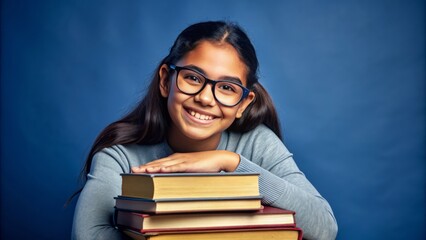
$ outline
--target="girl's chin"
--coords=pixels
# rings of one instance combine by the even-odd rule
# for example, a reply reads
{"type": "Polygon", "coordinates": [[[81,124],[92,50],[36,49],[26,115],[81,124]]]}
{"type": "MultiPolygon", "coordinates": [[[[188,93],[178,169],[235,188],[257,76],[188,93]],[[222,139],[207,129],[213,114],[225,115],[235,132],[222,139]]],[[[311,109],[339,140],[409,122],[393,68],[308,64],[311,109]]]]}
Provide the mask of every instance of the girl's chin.
{"type": "Polygon", "coordinates": [[[216,138],[214,137],[216,136],[220,136],[220,133],[212,133],[211,131],[207,131],[204,129],[190,129],[192,130],[187,129],[190,131],[187,131],[183,134],[189,139],[199,141],[203,141],[216,138]]]}

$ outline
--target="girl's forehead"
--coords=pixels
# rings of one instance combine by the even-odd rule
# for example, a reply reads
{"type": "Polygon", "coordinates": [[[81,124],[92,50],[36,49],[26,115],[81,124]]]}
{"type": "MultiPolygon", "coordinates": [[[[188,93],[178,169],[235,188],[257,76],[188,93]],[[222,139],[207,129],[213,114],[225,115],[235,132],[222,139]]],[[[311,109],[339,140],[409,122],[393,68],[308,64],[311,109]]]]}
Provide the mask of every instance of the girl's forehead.
{"type": "Polygon", "coordinates": [[[182,59],[177,62],[177,65],[182,66],[195,66],[203,70],[209,78],[218,79],[223,76],[233,76],[237,77],[242,80],[243,84],[247,83],[245,80],[246,78],[247,68],[243,61],[241,60],[239,55],[235,48],[231,45],[227,43],[214,43],[207,41],[202,41],[192,50],[185,55],[182,59]]]}

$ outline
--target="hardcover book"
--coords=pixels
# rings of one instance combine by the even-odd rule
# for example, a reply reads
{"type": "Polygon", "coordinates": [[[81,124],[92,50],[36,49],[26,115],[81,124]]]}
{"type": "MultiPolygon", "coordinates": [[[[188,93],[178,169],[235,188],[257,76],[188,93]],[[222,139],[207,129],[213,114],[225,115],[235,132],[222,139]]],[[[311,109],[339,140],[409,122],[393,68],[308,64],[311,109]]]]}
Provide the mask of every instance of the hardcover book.
{"type": "Polygon", "coordinates": [[[195,198],[163,199],[156,199],[136,198],[117,196],[115,198],[116,202],[115,207],[120,210],[124,210],[138,212],[143,212],[153,214],[173,213],[196,212],[227,211],[257,210],[261,208],[261,196],[252,197],[226,198],[195,198]]]}
{"type": "Polygon", "coordinates": [[[124,230],[125,234],[133,239],[140,240],[226,240],[224,239],[233,240],[246,240],[251,239],[266,240],[270,239],[289,240],[302,240],[303,235],[301,229],[297,228],[258,228],[256,229],[240,229],[230,230],[208,231],[169,232],[160,233],[144,234],[134,231],[128,229],[124,230]]]}
{"type": "Polygon", "coordinates": [[[256,211],[234,212],[195,213],[175,214],[166,214],[156,215],[122,211],[118,210],[116,216],[116,221],[117,225],[125,228],[129,228],[144,233],[154,232],[175,231],[213,230],[230,229],[270,228],[295,227],[294,211],[285,210],[268,206],[264,206],[261,210],[256,211]]]}
{"type": "Polygon", "coordinates": [[[259,173],[170,173],[148,174],[132,174],[121,174],[122,178],[122,196],[131,197],[135,197],[153,199],[180,198],[206,198],[229,197],[245,197],[250,196],[254,197],[259,196],[259,190],[258,183],[259,173]]]}

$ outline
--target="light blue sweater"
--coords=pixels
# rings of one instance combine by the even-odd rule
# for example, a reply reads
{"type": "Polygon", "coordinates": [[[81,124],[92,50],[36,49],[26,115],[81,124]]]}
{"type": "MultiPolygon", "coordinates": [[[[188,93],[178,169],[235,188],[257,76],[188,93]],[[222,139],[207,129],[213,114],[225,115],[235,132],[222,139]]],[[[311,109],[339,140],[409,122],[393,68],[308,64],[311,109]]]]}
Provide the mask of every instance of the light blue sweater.
{"type": "MultiPolygon", "coordinates": [[[[328,203],[317,191],[298,168],[291,154],[276,135],[268,128],[262,125],[251,131],[243,134],[231,132],[223,132],[217,150],[227,150],[240,154],[241,161],[235,172],[260,172],[259,185],[263,204],[296,211],[296,224],[303,229],[305,239],[330,240],[336,238],[337,230],[337,224],[331,208],[328,203]]],[[[115,202],[114,197],[121,194],[121,173],[130,173],[133,166],[138,166],[159,158],[165,157],[173,153],[165,140],[164,142],[156,145],[117,145],[103,150],[95,154],[87,181],[79,197],[75,211],[72,233],[72,239],[126,239],[119,230],[114,228],[112,219],[115,202]]]]}

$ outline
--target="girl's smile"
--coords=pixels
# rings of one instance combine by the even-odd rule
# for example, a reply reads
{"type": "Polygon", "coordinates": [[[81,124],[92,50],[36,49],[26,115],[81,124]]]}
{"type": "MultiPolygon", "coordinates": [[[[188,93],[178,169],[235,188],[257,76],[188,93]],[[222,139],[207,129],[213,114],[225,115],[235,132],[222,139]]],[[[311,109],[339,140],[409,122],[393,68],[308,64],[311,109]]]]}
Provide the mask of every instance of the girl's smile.
{"type": "Polygon", "coordinates": [[[210,113],[206,112],[202,110],[196,109],[186,108],[184,107],[186,113],[189,115],[188,118],[195,122],[199,124],[208,125],[212,123],[218,116],[215,116],[210,113]]]}

